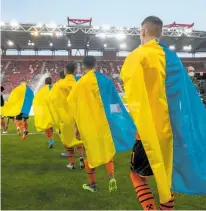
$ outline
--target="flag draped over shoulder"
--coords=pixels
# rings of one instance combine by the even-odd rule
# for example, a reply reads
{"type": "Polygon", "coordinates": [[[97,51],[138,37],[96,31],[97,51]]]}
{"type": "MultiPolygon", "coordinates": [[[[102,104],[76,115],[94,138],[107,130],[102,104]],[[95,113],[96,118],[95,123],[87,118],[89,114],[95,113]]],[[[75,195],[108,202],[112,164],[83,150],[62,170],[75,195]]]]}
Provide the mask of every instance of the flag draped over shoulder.
{"type": "Polygon", "coordinates": [[[111,80],[102,74],[91,70],[81,78],[71,92],[68,98],[68,112],[71,112],[80,133],[81,138],[85,147],[89,165],[92,169],[108,162],[112,159],[116,152],[129,150],[132,149],[135,140],[136,132],[136,128],[133,122],[121,101],[115,88],[111,80]]]}
{"type": "Polygon", "coordinates": [[[171,196],[170,191],[171,189],[176,192],[191,194],[206,194],[206,143],[206,111],[196,90],[186,72],[180,60],[175,53],[169,50],[164,43],[154,40],[133,51],[126,59],[121,72],[121,76],[123,80],[129,110],[136,125],[155,177],[160,197],[162,203],[169,201],[171,196]]]}
{"type": "Polygon", "coordinates": [[[35,126],[38,132],[39,131],[45,130],[53,126],[53,122],[50,111],[48,105],[49,96],[51,88],[51,85],[44,85],[44,86],[40,88],[40,89],[36,94],[34,98],[33,104],[34,120],[35,126]]]}
{"type": "Polygon", "coordinates": [[[20,113],[24,115],[22,116],[28,116],[32,105],[32,103],[34,96],[33,92],[30,88],[30,87],[25,84],[21,84],[12,90],[11,94],[9,96],[8,101],[4,109],[4,112],[5,116],[16,116],[20,114],[20,113]]]}
{"type": "Polygon", "coordinates": [[[56,129],[61,131],[60,136],[61,140],[63,144],[69,147],[71,147],[82,143],[82,142],[76,139],[74,135],[75,133],[75,121],[70,119],[71,114],[68,110],[67,99],[72,89],[75,85],[76,81],[73,75],[68,75],[64,78],[66,79],[61,79],[56,83],[55,83],[50,92],[49,97],[48,103],[48,107],[50,111],[52,119],[53,119],[53,123],[56,129]]]}
{"type": "Polygon", "coordinates": [[[7,105],[8,102],[6,101],[4,101],[4,106],[1,106],[0,111],[0,115],[2,116],[6,116],[5,113],[5,109],[7,105]]]}

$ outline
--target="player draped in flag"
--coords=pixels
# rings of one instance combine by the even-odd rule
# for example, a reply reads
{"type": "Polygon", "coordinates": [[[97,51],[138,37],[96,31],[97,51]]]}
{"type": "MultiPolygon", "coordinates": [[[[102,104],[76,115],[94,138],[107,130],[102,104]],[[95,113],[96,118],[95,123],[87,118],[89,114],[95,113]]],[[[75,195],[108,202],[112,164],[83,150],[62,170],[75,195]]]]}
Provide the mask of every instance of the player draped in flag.
{"type": "Polygon", "coordinates": [[[131,115],[136,125],[139,136],[137,136],[137,141],[134,146],[131,161],[131,178],[138,198],[144,210],[155,210],[157,209],[153,195],[148,185],[147,180],[149,176],[154,175],[156,181],[160,199],[160,210],[170,210],[174,209],[174,196],[171,191],[189,194],[206,194],[206,159],[205,155],[206,151],[206,111],[203,104],[184,67],[177,55],[168,48],[160,39],[162,31],[163,23],[158,17],[150,16],[143,21],[140,36],[142,45],[129,54],[125,61],[121,71],[121,76],[123,80],[128,107],[131,115]]]}
{"type": "Polygon", "coordinates": [[[16,117],[15,124],[16,126],[23,135],[22,134],[22,139],[25,140],[28,134],[28,118],[32,104],[32,103],[34,96],[33,92],[30,87],[25,83],[27,82],[22,82],[20,85],[13,89],[8,98],[8,101],[5,106],[4,111],[5,116],[10,117],[16,117]]]}
{"type": "Polygon", "coordinates": [[[45,80],[45,85],[40,88],[37,92],[34,98],[33,104],[34,120],[35,126],[38,132],[39,131],[45,131],[45,133],[49,140],[48,141],[48,148],[53,148],[54,146],[53,134],[53,130],[52,125],[53,127],[53,122],[52,118],[48,105],[49,96],[52,86],[52,81],[51,77],[47,77],[45,80]]]}
{"type": "Polygon", "coordinates": [[[54,84],[53,88],[51,89],[50,98],[50,110],[51,114],[53,117],[54,126],[57,128],[60,133],[60,137],[65,147],[69,160],[69,164],[66,166],[71,170],[75,169],[75,162],[74,149],[76,148],[78,152],[80,163],[80,168],[84,168],[85,167],[83,155],[83,147],[82,142],[76,139],[70,140],[69,141],[68,133],[75,133],[75,128],[67,124],[68,115],[67,110],[67,99],[72,89],[74,85],[75,87],[76,81],[74,76],[76,69],[76,65],[74,62],[70,62],[66,67],[65,73],[65,77],[64,79],[60,79],[58,82],[54,84]]]}
{"type": "Polygon", "coordinates": [[[83,62],[86,73],[76,84],[72,90],[68,98],[68,112],[72,114],[70,121],[74,120],[85,148],[87,157],[85,160],[86,172],[88,175],[89,184],[83,184],[83,189],[93,192],[97,191],[96,187],[95,168],[105,163],[108,174],[109,180],[109,191],[113,192],[117,190],[117,186],[114,171],[114,167],[113,158],[116,151],[124,151],[132,148],[135,140],[136,129],[130,117],[121,101],[115,88],[111,80],[102,74],[95,71],[96,63],[96,59],[92,56],[86,56],[83,62]],[[134,137],[131,137],[133,133],[134,137]]]}

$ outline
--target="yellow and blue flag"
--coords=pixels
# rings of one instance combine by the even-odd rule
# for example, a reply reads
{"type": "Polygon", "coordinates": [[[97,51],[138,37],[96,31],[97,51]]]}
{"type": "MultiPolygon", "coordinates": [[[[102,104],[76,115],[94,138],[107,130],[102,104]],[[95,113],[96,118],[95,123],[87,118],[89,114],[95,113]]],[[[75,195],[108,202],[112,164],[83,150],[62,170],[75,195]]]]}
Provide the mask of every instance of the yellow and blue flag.
{"type": "Polygon", "coordinates": [[[89,166],[93,168],[109,162],[114,156],[116,152],[131,150],[135,142],[136,128],[131,118],[125,108],[111,80],[99,72],[91,70],[78,81],[68,97],[68,113],[71,113],[72,120],[74,119],[78,129],[86,151],[89,166]]]}
{"type": "Polygon", "coordinates": [[[9,96],[8,101],[4,109],[4,112],[5,116],[16,116],[20,114],[21,114],[26,117],[29,115],[32,104],[32,103],[34,96],[33,92],[29,86],[24,83],[23,83],[12,90],[11,94],[9,96]]]}
{"type": "Polygon", "coordinates": [[[4,101],[4,106],[1,106],[0,111],[0,116],[6,116],[5,113],[7,105],[8,102],[5,100],[4,101]]]}
{"type": "Polygon", "coordinates": [[[53,121],[53,123],[56,129],[61,131],[60,136],[62,143],[68,147],[71,147],[80,144],[82,144],[82,141],[76,139],[74,135],[75,133],[75,124],[74,120],[72,121],[68,121],[68,119],[70,119],[71,112],[68,112],[67,99],[72,89],[75,85],[76,81],[73,75],[70,74],[65,77],[65,79],[61,79],[56,83],[53,86],[49,95],[48,105],[53,121]]]}
{"type": "Polygon", "coordinates": [[[153,40],[133,51],[126,59],[121,72],[121,76],[123,80],[129,110],[135,123],[140,136],[151,166],[156,180],[161,202],[163,203],[169,201],[171,197],[170,189],[176,192],[191,194],[206,194],[206,143],[206,111],[202,102],[183,65],[177,55],[173,52],[161,41],[153,40]]]}
{"type": "Polygon", "coordinates": [[[41,87],[35,95],[33,102],[34,121],[35,126],[37,130],[38,131],[42,131],[47,129],[53,126],[53,122],[52,118],[48,105],[49,96],[52,85],[43,85],[45,86],[41,87]]]}

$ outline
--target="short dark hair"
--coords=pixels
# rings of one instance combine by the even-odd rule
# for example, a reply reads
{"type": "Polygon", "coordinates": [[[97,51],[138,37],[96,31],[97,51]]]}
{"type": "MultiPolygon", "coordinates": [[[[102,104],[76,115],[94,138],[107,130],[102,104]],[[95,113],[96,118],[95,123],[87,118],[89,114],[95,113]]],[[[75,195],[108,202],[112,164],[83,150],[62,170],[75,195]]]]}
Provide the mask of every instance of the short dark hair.
{"type": "Polygon", "coordinates": [[[5,91],[4,90],[4,87],[2,85],[1,87],[1,92],[5,91]]]}
{"type": "Polygon", "coordinates": [[[51,77],[47,77],[45,80],[45,84],[48,85],[52,85],[52,78],[51,77]]]}
{"type": "Polygon", "coordinates": [[[74,74],[74,73],[76,69],[76,63],[73,61],[71,61],[71,63],[70,61],[66,67],[66,73],[69,74],[74,74]]]}
{"type": "Polygon", "coordinates": [[[83,60],[84,67],[87,69],[94,69],[96,64],[96,60],[94,56],[85,56],[83,60]]]}
{"type": "Polygon", "coordinates": [[[155,16],[147,16],[149,17],[145,18],[141,25],[144,26],[142,25],[148,24],[148,29],[149,33],[153,36],[160,37],[162,32],[163,22],[161,19],[155,16]]]}
{"type": "Polygon", "coordinates": [[[60,71],[59,73],[59,77],[62,79],[66,78],[65,77],[65,75],[64,71],[60,71]]]}

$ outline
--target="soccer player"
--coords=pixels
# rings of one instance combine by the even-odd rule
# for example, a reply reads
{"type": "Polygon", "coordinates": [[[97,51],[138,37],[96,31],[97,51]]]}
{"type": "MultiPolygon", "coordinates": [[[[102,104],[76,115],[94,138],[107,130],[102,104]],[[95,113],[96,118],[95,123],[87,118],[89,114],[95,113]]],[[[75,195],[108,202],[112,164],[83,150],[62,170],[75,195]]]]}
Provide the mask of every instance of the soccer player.
{"type": "MultiPolygon", "coordinates": [[[[93,83],[90,81],[86,81],[85,79],[90,76],[89,74],[94,72],[96,70],[94,70],[96,66],[96,59],[92,56],[86,56],[83,61],[83,63],[86,73],[77,83],[77,84],[74,89],[74,92],[72,89],[72,94],[71,99],[69,95],[68,99],[68,103],[69,105],[73,103],[73,102],[78,104],[79,103],[83,105],[81,111],[79,112],[89,112],[86,110],[84,111],[84,107],[95,106],[94,104],[100,105],[101,104],[102,105],[102,102],[99,95],[98,96],[98,92],[96,89],[98,86],[97,82],[94,79],[93,83]],[[83,97],[78,95],[78,90],[83,89],[84,91],[84,87],[87,90],[87,94],[85,91],[85,95],[92,96],[90,95],[94,96],[94,101],[92,102],[86,101],[82,98],[83,97]],[[78,102],[73,99],[77,97],[78,97],[79,101],[78,102]]],[[[80,114],[76,108],[74,112],[78,115],[74,117],[75,121],[76,121],[77,127],[79,130],[80,136],[83,140],[88,139],[85,134],[88,134],[87,128],[83,127],[84,126],[79,125],[79,122],[80,121],[85,122],[86,120],[88,126],[95,130],[95,126],[96,116],[101,115],[103,110],[101,105],[100,107],[101,111],[91,109],[93,113],[87,114],[85,115],[91,115],[93,122],[91,122],[87,119],[86,119],[82,116],[80,114]],[[78,121],[78,117],[79,118],[81,119],[78,121]],[[99,112],[98,114],[94,112],[99,112]],[[83,135],[84,134],[84,138],[82,137],[83,135]]],[[[83,189],[84,189],[91,192],[95,192],[97,187],[96,185],[95,168],[91,168],[89,165],[88,159],[89,158],[85,159],[85,169],[88,176],[88,184],[83,184],[83,189]]],[[[114,171],[114,166],[113,159],[109,159],[106,164],[106,168],[108,173],[109,181],[109,192],[113,192],[117,190],[117,186],[114,171]]],[[[93,142],[97,142],[101,140],[100,147],[101,145],[102,149],[106,150],[105,147],[104,137],[99,137],[99,140],[94,139],[96,134],[93,136],[93,142]]],[[[86,152],[89,152],[88,151],[90,143],[89,145],[87,141],[84,146],[86,148],[86,152]]],[[[98,153],[97,149],[94,149],[94,150],[98,153]]],[[[91,155],[88,153],[87,156],[88,157],[91,155]]],[[[110,80],[109,83],[113,83],[110,80]]],[[[95,131],[95,133],[98,133],[98,131],[95,131]]],[[[70,112],[70,109],[67,111],[70,112]]],[[[105,139],[107,139],[106,135],[105,139]]],[[[103,128],[100,129],[104,130],[103,128]]],[[[103,74],[102,77],[104,77],[103,74]]],[[[108,80],[110,79],[105,79],[108,80]]],[[[109,85],[111,84],[106,84],[109,85]]]]}
{"type": "MultiPolygon", "coordinates": [[[[69,164],[66,166],[71,170],[72,170],[76,168],[75,166],[74,147],[72,147],[68,146],[67,141],[67,137],[65,134],[68,130],[68,129],[65,123],[66,119],[67,109],[67,98],[69,95],[73,87],[76,83],[76,81],[74,77],[76,69],[76,65],[75,62],[70,62],[66,67],[66,69],[64,75],[61,71],[60,76],[61,79],[55,84],[54,85],[51,91],[51,100],[53,104],[57,114],[59,121],[57,124],[57,128],[59,128],[60,136],[63,143],[65,147],[67,156],[69,159],[69,164]]],[[[83,145],[81,144],[77,144],[76,148],[78,152],[80,163],[80,167],[81,169],[85,167],[83,155],[83,145]]]]}
{"type": "Polygon", "coordinates": [[[24,113],[20,113],[20,114],[16,116],[15,125],[16,123],[17,131],[18,135],[23,134],[22,136],[22,140],[25,140],[28,135],[28,131],[27,128],[28,130],[28,125],[24,123],[28,121],[28,117],[26,117],[22,114],[24,113]]]}
{"type": "MultiPolygon", "coordinates": [[[[49,140],[48,141],[48,148],[53,148],[54,147],[54,143],[55,143],[53,139],[53,128],[51,127],[47,129],[46,128],[45,133],[49,140]]],[[[49,89],[53,88],[52,87],[52,78],[51,77],[47,77],[45,80],[45,85],[49,86],[49,89]]]]}
{"type": "Polygon", "coordinates": [[[131,161],[131,178],[138,198],[144,210],[155,210],[157,209],[153,195],[148,185],[147,180],[148,177],[154,175],[157,185],[160,198],[160,210],[174,210],[174,196],[171,191],[171,189],[177,192],[188,193],[204,194],[206,186],[204,166],[206,163],[205,156],[206,148],[204,144],[206,140],[206,113],[197,92],[188,76],[186,71],[177,55],[168,48],[160,39],[162,31],[163,23],[158,17],[150,16],[143,21],[140,36],[141,42],[141,46],[130,53],[126,59],[121,71],[121,76],[124,83],[125,93],[129,110],[138,130],[137,141],[133,149],[131,161]],[[198,177],[198,181],[196,183],[196,177],[198,177]]]}
{"type": "Polygon", "coordinates": [[[47,77],[46,79],[45,77],[45,85],[40,88],[36,94],[34,98],[33,104],[34,118],[35,128],[36,126],[37,131],[45,131],[45,133],[49,140],[48,141],[48,148],[52,148],[54,147],[53,132],[53,127],[52,129],[53,124],[53,120],[48,106],[49,96],[50,93],[52,88],[52,81],[51,77],[47,77]]]}

